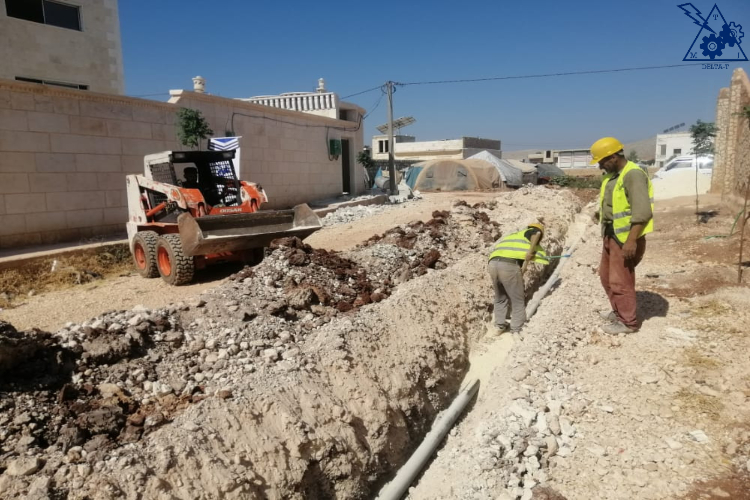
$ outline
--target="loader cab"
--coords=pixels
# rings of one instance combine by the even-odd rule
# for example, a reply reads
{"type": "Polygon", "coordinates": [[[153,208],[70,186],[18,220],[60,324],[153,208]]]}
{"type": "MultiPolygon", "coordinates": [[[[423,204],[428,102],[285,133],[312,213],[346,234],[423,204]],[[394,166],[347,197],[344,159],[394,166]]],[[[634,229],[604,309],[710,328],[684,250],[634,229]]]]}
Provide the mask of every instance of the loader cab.
{"type": "Polygon", "coordinates": [[[201,192],[207,204],[216,207],[227,206],[225,207],[237,206],[241,204],[240,193],[240,183],[236,175],[233,163],[235,151],[180,151],[170,153],[170,162],[173,166],[173,173],[181,175],[177,185],[184,185],[187,171],[195,169],[197,173],[197,187],[201,192]]]}

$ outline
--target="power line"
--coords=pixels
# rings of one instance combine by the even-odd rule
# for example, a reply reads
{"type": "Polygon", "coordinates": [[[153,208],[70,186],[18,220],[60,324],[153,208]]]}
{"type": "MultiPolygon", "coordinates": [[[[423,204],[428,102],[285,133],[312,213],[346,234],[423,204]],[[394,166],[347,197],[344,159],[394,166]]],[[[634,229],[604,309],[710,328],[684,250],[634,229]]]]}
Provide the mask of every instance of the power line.
{"type": "Polygon", "coordinates": [[[369,111],[367,111],[363,118],[364,119],[365,119],[375,111],[379,106],[383,98],[386,94],[387,93],[383,92],[381,94],[373,106],[369,111]]]}
{"type": "Polygon", "coordinates": [[[421,85],[460,83],[507,80],[516,79],[526,79],[565,76],[595,74],[647,70],[694,66],[698,66],[702,63],[690,63],[688,64],[680,64],[653,66],[608,69],[604,70],[593,70],[566,72],[550,73],[546,74],[524,75],[507,76],[467,79],[442,80],[436,81],[400,82],[393,82],[398,86],[421,85]]]}
{"type": "Polygon", "coordinates": [[[375,90],[382,89],[382,85],[378,85],[378,86],[359,92],[342,97],[341,98],[341,99],[345,99],[366,93],[371,92],[375,90]]]}

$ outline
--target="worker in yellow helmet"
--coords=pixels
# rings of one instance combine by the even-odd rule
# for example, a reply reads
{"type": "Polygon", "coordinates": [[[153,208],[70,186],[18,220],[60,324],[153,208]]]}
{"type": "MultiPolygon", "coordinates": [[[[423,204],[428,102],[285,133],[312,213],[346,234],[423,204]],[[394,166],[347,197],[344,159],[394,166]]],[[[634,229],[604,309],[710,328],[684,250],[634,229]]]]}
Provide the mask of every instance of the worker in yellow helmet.
{"type": "Polygon", "coordinates": [[[510,329],[512,333],[519,333],[523,324],[526,320],[525,305],[525,289],[523,277],[523,270],[527,261],[531,261],[543,264],[550,264],[543,248],[537,244],[544,235],[544,226],[539,223],[532,223],[522,230],[503,237],[495,243],[489,256],[489,271],[494,291],[494,318],[497,334],[506,331],[506,316],[510,305],[511,313],[510,329]]]}
{"type": "Polygon", "coordinates": [[[623,145],[614,137],[606,137],[597,141],[591,146],[592,164],[597,164],[605,173],[600,189],[599,206],[599,217],[603,240],[603,248],[599,271],[601,283],[611,303],[611,310],[599,312],[601,316],[611,322],[602,327],[603,332],[610,334],[633,333],[639,329],[636,313],[635,269],[643,258],[646,247],[645,235],[653,231],[653,187],[647,173],[634,163],[625,158],[623,145]]]}

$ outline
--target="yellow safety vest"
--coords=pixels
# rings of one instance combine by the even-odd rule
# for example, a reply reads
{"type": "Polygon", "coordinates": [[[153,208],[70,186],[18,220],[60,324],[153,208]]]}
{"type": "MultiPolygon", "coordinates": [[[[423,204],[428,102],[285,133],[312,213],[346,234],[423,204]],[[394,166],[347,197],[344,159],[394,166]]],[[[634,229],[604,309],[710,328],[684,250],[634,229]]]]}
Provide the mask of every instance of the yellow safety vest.
{"type": "MultiPolygon", "coordinates": [[[[637,170],[647,177],[648,185],[648,189],[652,213],[654,209],[654,197],[653,186],[647,174],[638,166],[632,162],[628,162],[619,175],[612,193],[612,197],[613,219],[612,223],[615,236],[620,243],[624,243],[627,239],[630,232],[631,224],[631,207],[626,195],[623,182],[626,174],[632,170],[637,170]]],[[[600,190],[600,223],[602,222],[603,216],[604,197],[607,184],[614,174],[606,174],[603,179],[600,190]]],[[[640,237],[653,231],[653,215],[641,232],[640,237]]]]}
{"type": "MultiPolygon", "coordinates": [[[[525,260],[526,255],[531,247],[531,243],[523,234],[528,230],[523,230],[504,237],[495,244],[489,256],[490,260],[496,257],[502,257],[521,260],[525,260]]],[[[544,250],[541,246],[537,245],[535,255],[532,261],[543,264],[549,264],[549,261],[544,250]]]]}

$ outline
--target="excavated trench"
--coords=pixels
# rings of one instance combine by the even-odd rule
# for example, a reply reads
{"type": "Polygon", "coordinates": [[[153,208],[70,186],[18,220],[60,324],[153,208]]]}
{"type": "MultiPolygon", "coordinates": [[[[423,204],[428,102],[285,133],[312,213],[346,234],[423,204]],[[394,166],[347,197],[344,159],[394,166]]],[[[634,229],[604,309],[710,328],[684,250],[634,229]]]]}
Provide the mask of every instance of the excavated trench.
{"type": "MultiPolygon", "coordinates": [[[[370,498],[419,444],[437,414],[449,405],[469,367],[472,345],[482,337],[490,321],[492,296],[486,274],[486,250],[494,240],[543,214],[548,228],[544,244],[550,254],[559,254],[572,216],[582,204],[568,192],[528,187],[500,197],[496,204],[472,206],[460,202],[451,212],[434,212],[432,220],[396,227],[346,253],[316,250],[295,239],[278,240],[261,265],[238,273],[227,283],[191,302],[157,310],[117,311],[51,334],[35,331],[17,332],[7,324],[0,334],[0,443],[0,494],[44,498],[195,498],[198,491],[205,498],[370,498]]],[[[532,294],[553,270],[533,268],[527,275],[527,290],[532,294]]]]}

